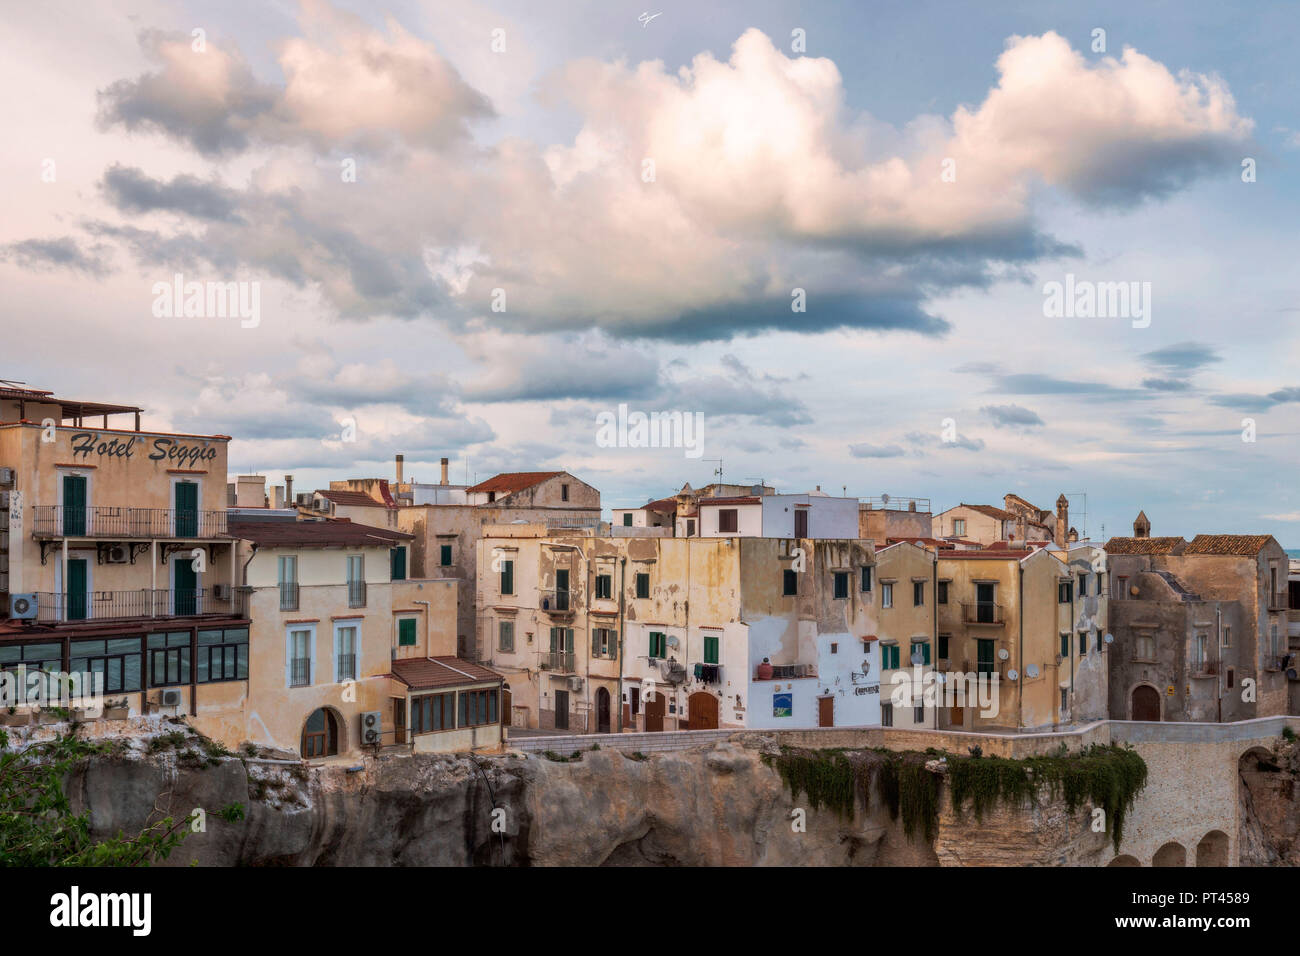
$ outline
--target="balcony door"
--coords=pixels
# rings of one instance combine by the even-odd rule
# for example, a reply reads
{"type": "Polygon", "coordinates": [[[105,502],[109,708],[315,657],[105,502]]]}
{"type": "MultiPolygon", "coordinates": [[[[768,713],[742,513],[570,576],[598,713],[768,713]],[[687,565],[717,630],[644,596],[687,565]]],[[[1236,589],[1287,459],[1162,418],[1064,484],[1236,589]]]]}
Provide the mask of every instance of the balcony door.
{"type": "Polygon", "coordinates": [[[63,522],[62,531],[63,535],[72,537],[85,536],[87,529],[87,480],[85,476],[77,475],[64,475],[62,479],[63,508],[62,513],[63,522]]]}
{"type": "Polygon", "coordinates": [[[568,569],[557,569],[555,573],[556,588],[555,599],[555,607],[557,611],[569,610],[569,585],[570,577],[568,569]]]}
{"type": "Polygon", "coordinates": [[[83,620],[87,618],[89,601],[88,586],[89,581],[88,560],[79,558],[69,558],[66,567],[66,607],[68,620],[83,620]]]}
{"type": "Polygon", "coordinates": [[[174,537],[190,538],[198,536],[198,483],[189,481],[177,481],[174,486],[174,537]]]}
{"type": "Polygon", "coordinates": [[[191,558],[178,558],[173,560],[172,595],[172,613],[178,616],[190,616],[198,613],[198,577],[191,558]]]}
{"type": "Polygon", "coordinates": [[[995,585],[991,583],[976,583],[977,609],[977,623],[996,623],[995,585]]]}
{"type": "Polygon", "coordinates": [[[794,514],[794,537],[798,539],[805,539],[809,537],[808,530],[808,511],[805,509],[797,509],[794,514]]]}

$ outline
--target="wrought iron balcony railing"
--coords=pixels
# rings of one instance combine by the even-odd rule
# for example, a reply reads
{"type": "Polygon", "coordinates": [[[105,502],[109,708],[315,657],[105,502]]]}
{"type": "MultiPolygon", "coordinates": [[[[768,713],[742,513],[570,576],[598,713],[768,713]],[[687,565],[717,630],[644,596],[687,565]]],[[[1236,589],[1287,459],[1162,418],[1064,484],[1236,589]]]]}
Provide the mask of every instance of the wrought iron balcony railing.
{"type": "Polygon", "coordinates": [[[117,540],[167,538],[209,538],[227,534],[227,513],[223,510],[199,510],[140,508],[120,506],[95,506],[75,507],[56,505],[38,505],[32,507],[32,534],[37,537],[58,538],[93,538],[117,540]]]}

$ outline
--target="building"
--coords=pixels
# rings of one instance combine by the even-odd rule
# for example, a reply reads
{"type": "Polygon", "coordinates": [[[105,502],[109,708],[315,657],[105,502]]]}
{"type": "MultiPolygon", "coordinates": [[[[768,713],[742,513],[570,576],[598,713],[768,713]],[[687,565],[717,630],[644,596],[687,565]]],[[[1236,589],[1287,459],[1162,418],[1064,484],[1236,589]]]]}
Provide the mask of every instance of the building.
{"type": "Polygon", "coordinates": [[[1000,542],[1023,545],[1053,542],[1063,549],[1079,536],[1068,524],[1068,499],[1062,494],[1057,501],[1055,517],[1012,493],[1004,497],[1004,507],[980,504],[962,504],[935,515],[933,533],[936,537],[966,539],[988,546],[1000,542]]]}
{"type": "Polygon", "coordinates": [[[720,537],[733,536],[784,539],[831,539],[854,540],[859,536],[858,502],[856,498],[828,496],[818,491],[801,494],[754,494],[738,496],[706,497],[697,500],[700,537],[720,537]]]}
{"type": "Polygon", "coordinates": [[[863,499],[859,505],[859,521],[858,538],[869,539],[881,544],[891,541],[919,538],[927,539],[932,537],[934,520],[929,498],[912,498],[883,495],[878,497],[863,499]]]}
{"type": "Polygon", "coordinates": [[[1115,641],[1110,657],[1110,714],[1114,719],[1209,721],[1233,721],[1288,713],[1290,703],[1289,670],[1293,667],[1289,642],[1289,559],[1271,535],[1198,535],[1189,542],[1180,537],[1150,537],[1150,523],[1142,512],[1134,523],[1134,536],[1111,538],[1106,545],[1112,580],[1110,622],[1115,641]]]}
{"type": "Polygon", "coordinates": [[[103,694],[124,714],[158,713],[192,717],[247,694],[249,625],[246,607],[234,587],[240,574],[234,542],[226,535],[227,436],[182,434],[141,429],[139,407],[61,399],[46,391],[8,386],[0,388],[0,663],[0,668],[103,674],[103,694]],[[127,415],[131,428],[110,427],[110,421],[127,415]]]}
{"type": "Polygon", "coordinates": [[[880,724],[903,728],[937,728],[941,712],[934,691],[939,658],[950,653],[946,645],[936,641],[938,579],[936,550],[911,541],[890,544],[875,553],[875,569],[862,572],[859,585],[873,625],[872,634],[877,641],[881,687],[880,724]]]}
{"type": "Polygon", "coordinates": [[[509,524],[513,522],[536,523],[555,528],[597,528],[601,515],[600,491],[564,471],[549,472],[503,473],[466,489],[466,504],[416,504],[396,509],[397,529],[412,535],[409,573],[419,578],[448,578],[458,581],[457,655],[467,660],[486,661],[489,656],[486,648],[477,645],[477,545],[485,525],[509,524]]]}
{"type": "Polygon", "coordinates": [[[611,527],[616,528],[668,528],[671,535],[674,529],[678,500],[675,496],[651,501],[638,508],[611,509],[611,527]]]}

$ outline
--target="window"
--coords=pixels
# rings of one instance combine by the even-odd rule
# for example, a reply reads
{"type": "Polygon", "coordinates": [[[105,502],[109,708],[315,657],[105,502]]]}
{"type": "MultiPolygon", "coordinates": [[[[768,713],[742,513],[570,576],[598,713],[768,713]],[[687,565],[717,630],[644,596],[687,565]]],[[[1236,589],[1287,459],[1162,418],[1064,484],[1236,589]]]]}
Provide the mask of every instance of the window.
{"type": "MultiPolygon", "coordinates": [[[[69,672],[83,674],[102,674],[104,692],[111,693],[138,691],[142,689],[142,665],[141,640],[139,636],[128,638],[111,638],[103,640],[70,641],[69,662],[69,672]]],[[[53,666],[59,666],[56,658],[53,666]]]]}
{"type": "Polygon", "coordinates": [[[1080,657],[1086,656],[1087,651],[1087,632],[1078,632],[1078,652],[1080,657]]]}
{"type": "Polygon", "coordinates": [[[453,562],[452,548],[452,544],[441,544],[439,549],[440,553],[440,567],[451,567],[453,562]]]}
{"type": "MultiPolygon", "coordinates": [[[[313,628],[291,628],[288,633],[288,683],[290,687],[309,686],[312,682],[312,647],[314,632],[313,628]]],[[[202,669],[202,660],[199,667],[202,669]]]]}
{"type": "Polygon", "coordinates": [[[413,734],[421,734],[455,728],[454,712],[456,693],[429,694],[412,697],[410,701],[410,729],[413,734]]]}
{"type": "Polygon", "coordinates": [[[807,509],[797,508],[793,516],[794,522],[794,530],[793,537],[800,539],[805,539],[809,537],[808,528],[809,524],[808,513],[807,509]]]}
{"type": "Polygon", "coordinates": [[[688,519],[686,523],[686,536],[689,537],[695,536],[695,519],[688,519]]]}
{"type": "Polygon", "coordinates": [[[991,639],[977,639],[977,674],[992,675],[995,671],[995,641],[991,639]]]}
{"type": "Polygon", "coordinates": [[[849,577],[847,572],[835,572],[833,575],[833,595],[835,599],[845,599],[848,597],[849,577]]]}
{"type": "Polygon", "coordinates": [[[1115,599],[1125,599],[1128,595],[1128,578],[1120,575],[1116,580],[1115,599]]]}
{"type": "Polygon", "coordinates": [[[637,573],[635,576],[635,593],[637,598],[646,599],[650,597],[650,577],[649,573],[637,573]]]}
{"type": "Polygon", "coordinates": [[[1226,683],[1228,688],[1233,688],[1235,675],[1233,668],[1227,668],[1226,683]]]}
{"type": "Polygon", "coordinates": [[[613,628],[597,627],[592,630],[592,646],[591,651],[593,658],[612,659],[616,656],[616,633],[613,628]]]}
{"type": "Polygon", "coordinates": [[[797,590],[798,572],[791,569],[785,569],[783,572],[783,595],[788,596],[797,595],[797,590]]]}
{"type": "Polygon", "coordinates": [[[930,649],[930,642],[915,640],[911,642],[911,646],[909,659],[912,666],[922,666],[931,664],[930,649]]]}
{"type": "Polygon", "coordinates": [[[280,611],[287,611],[298,610],[297,558],[293,555],[283,555],[278,558],[278,579],[280,594],[280,611]]]}
{"type": "Polygon", "coordinates": [[[882,583],[882,608],[893,608],[893,582],[882,583]]]}
{"type": "Polygon", "coordinates": [[[962,536],[966,534],[966,520],[964,519],[958,518],[953,520],[953,533],[957,536],[962,536]]]}
{"type": "Polygon", "coordinates": [[[249,660],[248,652],[249,630],[245,628],[236,628],[201,630],[197,633],[196,679],[198,683],[205,683],[247,679],[249,660]]]}
{"type": "Polygon", "coordinates": [[[1202,633],[1198,633],[1195,638],[1195,657],[1194,664],[1203,665],[1207,662],[1207,636],[1202,633]]]}
{"type": "Polygon", "coordinates": [[[718,528],[719,532],[738,532],[738,509],[719,509],[718,516],[718,528]]]}
{"type": "Polygon", "coordinates": [[[1088,573],[1080,573],[1078,580],[1078,593],[1080,597],[1085,597],[1088,593],[1088,573]]]}
{"type": "Polygon", "coordinates": [[[502,560],[501,564],[500,579],[500,593],[503,595],[514,595],[514,560],[502,560]]]}
{"type": "Polygon", "coordinates": [[[1072,603],[1073,589],[1072,581],[1062,581],[1058,583],[1058,603],[1072,603]]]}
{"type": "Polygon", "coordinates": [[[569,494],[569,485],[566,483],[561,483],[561,501],[566,502],[570,501],[569,494]]]}
{"type": "Polygon", "coordinates": [[[1070,654],[1069,633],[1062,633],[1060,636],[1060,656],[1063,658],[1069,658],[1070,654]]]}
{"type": "Polygon", "coordinates": [[[357,608],[366,606],[366,587],[364,567],[364,555],[348,555],[347,560],[347,575],[348,607],[357,608]]]}
{"type": "Polygon", "coordinates": [[[873,566],[864,566],[861,569],[860,591],[865,592],[869,592],[872,590],[873,566]]]}
{"type": "Polygon", "coordinates": [[[923,606],[925,602],[925,585],[923,581],[913,581],[913,596],[914,606],[923,606]]]}
{"type": "Polygon", "coordinates": [[[335,641],[335,679],[338,683],[358,679],[358,637],[359,629],[356,623],[336,625],[334,637],[335,641]]]}
{"type": "Polygon", "coordinates": [[[568,610],[570,606],[569,569],[555,569],[555,600],[554,605],[557,610],[568,610]]]}
{"type": "Polygon", "coordinates": [[[498,648],[500,652],[512,653],[514,650],[514,621],[499,621],[498,628],[498,648]]]}
{"type": "Polygon", "coordinates": [[[938,643],[938,657],[943,660],[950,660],[950,635],[939,635],[937,639],[938,643]]]}
{"type": "Polygon", "coordinates": [[[884,727],[893,727],[893,707],[892,703],[882,703],[881,708],[881,725],[884,727]]]}
{"type": "Polygon", "coordinates": [[[948,602],[948,592],[949,582],[945,581],[938,581],[936,587],[936,600],[939,605],[946,605],[948,602]]]}
{"type": "Polygon", "coordinates": [[[390,549],[391,580],[405,580],[407,576],[407,570],[406,549],[404,546],[390,549]]]}
{"type": "Polygon", "coordinates": [[[415,618],[403,618],[398,620],[398,646],[415,646],[417,643],[417,622],[415,618]]]}
{"type": "Polygon", "coordinates": [[[595,580],[595,597],[598,599],[610,599],[612,595],[612,574],[597,574],[595,580]]]}
{"type": "Polygon", "coordinates": [[[838,654],[838,643],[832,642],[830,645],[830,654],[838,654]]]}
{"type": "Polygon", "coordinates": [[[922,704],[914,707],[914,722],[918,724],[923,724],[925,720],[925,716],[924,705],[922,704]]]}
{"type": "Polygon", "coordinates": [[[623,520],[622,522],[623,526],[628,527],[632,526],[633,522],[633,517],[632,513],[628,512],[623,514],[623,520]]]}
{"type": "Polygon", "coordinates": [[[1225,648],[1231,646],[1231,636],[1232,630],[1230,625],[1223,627],[1223,644],[1225,648]]]}
{"type": "Polygon", "coordinates": [[[666,637],[665,633],[653,631],[649,633],[648,657],[654,659],[661,659],[666,657],[666,637]]]}
{"type": "Polygon", "coordinates": [[[498,689],[473,691],[462,691],[459,695],[459,727],[470,727],[490,724],[498,722],[498,689]]]}
{"type": "Polygon", "coordinates": [[[898,669],[899,665],[899,647],[897,644],[881,645],[882,663],[882,670],[898,669]]]}
{"type": "Polygon", "coordinates": [[[1135,660],[1141,660],[1153,661],[1156,659],[1155,642],[1154,635],[1138,635],[1135,640],[1135,660]]]}
{"type": "Polygon", "coordinates": [[[149,662],[149,686],[167,686],[190,683],[190,634],[186,632],[150,634],[147,639],[149,662]]]}
{"type": "Polygon", "coordinates": [[[704,663],[709,664],[719,664],[719,638],[715,636],[704,636],[704,663]]]}
{"type": "Polygon", "coordinates": [[[1275,622],[1270,625],[1270,639],[1271,655],[1275,657],[1279,656],[1280,652],[1279,639],[1279,631],[1277,623],[1275,622]]]}

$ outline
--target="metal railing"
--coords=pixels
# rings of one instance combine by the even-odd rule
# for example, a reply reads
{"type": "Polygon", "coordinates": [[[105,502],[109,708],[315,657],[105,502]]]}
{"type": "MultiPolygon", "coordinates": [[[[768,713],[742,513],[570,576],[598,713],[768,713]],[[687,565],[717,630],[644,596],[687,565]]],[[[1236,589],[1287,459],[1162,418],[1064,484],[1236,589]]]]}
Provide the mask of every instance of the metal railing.
{"type": "Polygon", "coordinates": [[[290,660],[290,687],[310,686],[311,682],[311,662],[309,658],[295,658],[290,660]]]}
{"type": "Polygon", "coordinates": [[[540,665],[542,669],[559,673],[568,674],[576,673],[575,668],[575,654],[571,652],[540,652],[539,657],[540,665]]]}
{"type": "Polygon", "coordinates": [[[911,511],[926,513],[931,511],[931,502],[929,498],[883,496],[859,498],[860,504],[865,504],[868,510],[911,511]]]}
{"type": "Polygon", "coordinates": [[[37,621],[48,622],[221,615],[226,616],[246,616],[246,595],[241,590],[193,588],[189,589],[141,589],[125,591],[37,592],[37,621]]]}
{"type": "Polygon", "coordinates": [[[206,538],[227,534],[227,512],[223,510],[201,510],[140,508],[120,506],[96,506],[74,507],[54,505],[32,505],[32,533],[39,537],[63,537],[121,539],[183,538],[206,538]]]}
{"type": "Polygon", "coordinates": [[[1004,623],[1004,610],[1003,606],[994,602],[962,602],[964,622],[968,624],[984,624],[999,625],[1004,623]]]}
{"type": "Polygon", "coordinates": [[[336,670],[336,681],[341,682],[347,680],[357,680],[357,654],[342,654],[337,657],[336,670]]]}
{"type": "Polygon", "coordinates": [[[569,612],[572,608],[572,591],[568,589],[541,589],[542,610],[560,613],[569,612]]]}
{"type": "Polygon", "coordinates": [[[299,607],[299,584],[295,581],[281,581],[279,584],[280,600],[279,605],[281,611],[296,611],[299,607]]]}
{"type": "Polygon", "coordinates": [[[349,608],[361,608],[366,606],[367,602],[367,589],[365,580],[351,580],[347,581],[348,603],[349,608]]]}

